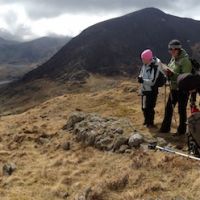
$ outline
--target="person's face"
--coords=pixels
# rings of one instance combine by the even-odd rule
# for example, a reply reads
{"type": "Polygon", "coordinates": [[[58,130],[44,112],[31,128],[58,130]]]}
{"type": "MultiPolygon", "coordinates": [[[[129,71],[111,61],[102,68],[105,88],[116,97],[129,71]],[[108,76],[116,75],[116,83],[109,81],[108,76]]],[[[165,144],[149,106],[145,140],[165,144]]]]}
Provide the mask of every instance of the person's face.
{"type": "Polygon", "coordinates": [[[179,53],[179,49],[173,48],[175,49],[171,48],[170,47],[169,52],[171,55],[171,56],[175,58],[178,57],[179,53]]]}
{"type": "Polygon", "coordinates": [[[142,59],[143,64],[147,65],[151,63],[151,60],[148,60],[142,59]]]}

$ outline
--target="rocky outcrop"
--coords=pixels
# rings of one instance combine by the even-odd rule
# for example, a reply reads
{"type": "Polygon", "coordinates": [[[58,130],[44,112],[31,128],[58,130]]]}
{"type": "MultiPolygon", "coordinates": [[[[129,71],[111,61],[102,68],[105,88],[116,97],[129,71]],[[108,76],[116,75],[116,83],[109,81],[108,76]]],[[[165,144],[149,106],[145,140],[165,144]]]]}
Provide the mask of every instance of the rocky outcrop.
{"type": "Polygon", "coordinates": [[[139,148],[141,144],[145,141],[143,136],[135,130],[133,130],[133,127],[128,119],[121,118],[105,117],[101,117],[95,114],[88,114],[81,112],[75,112],[70,115],[66,124],[62,129],[70,131],[76,136],[76,140],[85,144],[85,145],[92,146],[100,150],[117,152],[120,153],[130,152],[130,149],[139,148]]]}

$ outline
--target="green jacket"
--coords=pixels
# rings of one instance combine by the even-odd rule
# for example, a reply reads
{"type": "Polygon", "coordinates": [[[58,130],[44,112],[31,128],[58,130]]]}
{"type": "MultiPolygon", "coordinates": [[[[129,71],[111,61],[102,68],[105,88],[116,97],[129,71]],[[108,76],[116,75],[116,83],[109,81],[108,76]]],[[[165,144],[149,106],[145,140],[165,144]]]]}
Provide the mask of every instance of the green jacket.
{"type": "Polygon", "coordinates": [[[181,53],[178,58],[172,58],[169,63],[168,66],[172,69],[174,73],[171,77],[170,79],[171,81],[171,86],[172,88],[170,89],[176,90],[177,88],[177,78],[180,74],[185,73],[190,73],[192,69],[192,65],[188,55],[184,49],[181,49],[181,53]]]}

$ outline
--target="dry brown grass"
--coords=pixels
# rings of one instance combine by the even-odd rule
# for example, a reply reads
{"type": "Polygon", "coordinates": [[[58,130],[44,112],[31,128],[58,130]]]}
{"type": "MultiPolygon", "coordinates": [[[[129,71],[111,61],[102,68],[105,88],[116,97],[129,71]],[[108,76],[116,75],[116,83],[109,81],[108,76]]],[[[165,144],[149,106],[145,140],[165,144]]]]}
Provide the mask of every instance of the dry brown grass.
{"type": "MultiPolygon", "coordinates": [[[[101,88],[91,86],[96,83],[92,78],[82,93],[68,93],[48,100],[25,112],[20,114],[1,117],[0,126],[0,164],[1,168],[4,163],[11,162],[16,163],[17,169],[10,177],[6,177],[0,174],[0,200],[51,200],[68,199],[72,200],[76,199],[82,195],[90,200],[142,200],[159,199],[164,200],[181,199],[198,199],[200,195],[199,163],[169,154],[158,152],[144,152],[139,150],[131,154],[117,154],[97,151],[91,147],[83,147],[80,143],[76,143],[72,135],[62,130],[70,113],[78,109],[88,113],[95,112],[105,116],[114,116],[125,117],[131,120],[135,128],[142,132],[148,137],[152,137],[157,135],[156,130],[149,130],[141,126],[143,119],[140,107],[140,98],[136,92],[131,93],[125,92],[126,88],[134,85],[137,89],[138,85],[128,81],[106,80],[104,78],[101,88]],[[60,145],[65,141],[71,142],[71,149],[65,152],[60,145]],[[41,143],[40,137],[45,136],[41,143]]],[[[163,91],[161,91],[158,101],[156,117],[156,122],[159,126],[161,122],[163,113],[163,91]]],[[[170,142],[174,142],[170,136],[166,138],[170,142]]],[[[97,83],[100,84],[102,80],[98,79],[97,83]]]]}

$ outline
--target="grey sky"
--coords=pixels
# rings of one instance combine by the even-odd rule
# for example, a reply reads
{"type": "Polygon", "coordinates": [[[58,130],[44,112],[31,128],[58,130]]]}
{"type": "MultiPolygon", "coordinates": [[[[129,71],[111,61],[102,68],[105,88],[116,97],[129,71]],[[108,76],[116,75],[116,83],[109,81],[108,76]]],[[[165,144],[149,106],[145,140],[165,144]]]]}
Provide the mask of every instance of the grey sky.
{"type": "MultiPolygon", "coordinates": [[[[195,18],[200,20],[200,16],[199,12],[200,6],[199,0],[192,0],[188,1],[182,0],[178,0],[174,1],[170,0],[42,0],[0,0],[0,5],[5,7],[4,9],[4,14],[0,14],[0,18],[3,22],[5,27],[1,27],[1,22],[0,24],[0,28],[9,29],[8,31],[15,35],[26,34],[27,36],[36,35],[38,34],[34,32],[33,28],[31,24],[35,22],[40,22],[43,20],[51,20],[63,15],[68,15],[68,19],[67,17],[66,20],[62,19],[66,27],[66,29],[65,35],[70,35],[70,31],[73,33],[72,26],[69,31],[67,27],[70,27],[69,23],[69,19],[73,21],[73,16],[75,17],[83,15],[82,20],[76,20],[80,22],[80,30],[77,29],[74,33],[80,32],[82,28],[87,28],[83,26],[91,25],[91,24],[113,16],[118,16],[141,9],[147,7],[155,7],[160,9],[168,13],[179,16],[195,18]],[[23,7],[26,17],[26,20],[22,20],[18,15],[20,15],[20,11],[23,7]],[[82,23],[87,19],[83,17],[95,17],[96,15],[96,19],[87,23],[82,23]],[[8,12],[5,12],[6,8],[8,12]]],[[[54,33],[54,30],[50,30],[50,25],[49,28],[46,32],[54,33]]],[[[74,23],[74,27],[79,25],[78,23],[74,23]]],[[[60,29],[59,35],[62,31],[60,29]]],[[[56,20],[55,23],[59,23],[56,20]]],[[[0,35],[1,37],[1,30],[0,35]]]]}

